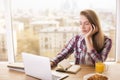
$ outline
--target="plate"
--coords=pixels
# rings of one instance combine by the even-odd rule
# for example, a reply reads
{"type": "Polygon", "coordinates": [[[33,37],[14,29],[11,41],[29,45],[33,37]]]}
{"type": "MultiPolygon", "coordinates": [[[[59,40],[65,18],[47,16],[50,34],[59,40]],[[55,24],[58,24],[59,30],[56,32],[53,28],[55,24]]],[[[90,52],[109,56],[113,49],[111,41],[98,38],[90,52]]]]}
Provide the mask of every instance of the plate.
{"type": "Polygon", "coordinates": [[[108,78],[109,77],[103,74],[95,73],[91,73],[89,74],[88,74],[83,77],[83,80],[86,80],[90,77],[96,74],[100,75],[105,76],[108,78]]]}

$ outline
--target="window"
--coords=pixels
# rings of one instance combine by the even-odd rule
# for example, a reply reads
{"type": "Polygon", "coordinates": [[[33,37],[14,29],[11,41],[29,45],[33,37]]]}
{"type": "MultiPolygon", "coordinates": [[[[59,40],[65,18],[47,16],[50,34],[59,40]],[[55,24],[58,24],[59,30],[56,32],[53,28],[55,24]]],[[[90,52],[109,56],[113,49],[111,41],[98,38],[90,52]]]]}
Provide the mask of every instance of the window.
{"type": "MultiPolygon", "coordinates": [[[[39,55],[51,57],[50,58],[56,57],[54,56],[58,53],[59,53],[64,46],[70,39],[73,36],[79,33],[79,12],[82,10],[87,8],[94,9],[98,14],[105,33],[107,35],[112,38],[113,44],[113,46],[109,55],[108,60],[108,61],[112,61],[115,60],[116,53],[115,51],[116,41],[115,37],[116,33],[116,0],[110,0],[112,1],[106,0],[89,0],[91,1],[85,0],[43,0],[45,1],[37,0],[10,0],[12,1],[10,11],[11,9],[12,25],[12,29],[14,41],[13,40],[14,47],[14,51],[15,61],[17,62],[22,61],[21,54],[23,52],[27,52],[39,55]],[[66,37],[66,38],[63,37],[67,36],[66,37]],[[47,38],[47,43],[46,41],[47,38]]],[[[73,58],[69,58],[72,60],[73,60],[73,58]]]]}

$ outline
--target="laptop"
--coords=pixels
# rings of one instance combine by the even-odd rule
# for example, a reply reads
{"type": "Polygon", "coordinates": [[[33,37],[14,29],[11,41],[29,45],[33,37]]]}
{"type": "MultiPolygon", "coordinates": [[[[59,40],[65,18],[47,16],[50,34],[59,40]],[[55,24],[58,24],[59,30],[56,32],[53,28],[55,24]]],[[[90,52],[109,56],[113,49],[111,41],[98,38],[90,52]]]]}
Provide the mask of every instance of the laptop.
{"type": "Polygon", "coordinates": [[[54,71],[51,70],[50,61],[51,60],[47,57],[40,56],[29,53],[24,53],[26,52],[22,53],[23,62],[24,66],[25,74],[39,79],[42,80],[60,80],[65,78],[69,76],[68,75],[67,73],[62,73],[54,71]]]}

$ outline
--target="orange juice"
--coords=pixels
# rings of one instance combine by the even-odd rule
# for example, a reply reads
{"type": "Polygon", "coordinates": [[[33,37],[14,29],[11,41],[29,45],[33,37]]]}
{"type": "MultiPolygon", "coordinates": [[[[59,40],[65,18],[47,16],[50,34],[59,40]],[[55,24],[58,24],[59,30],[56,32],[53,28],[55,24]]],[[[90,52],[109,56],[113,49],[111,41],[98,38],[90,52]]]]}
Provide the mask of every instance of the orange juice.
{"type": "Polygon", "coordinates": [[[105,64],[101,62],[97,62],[96,64],[95,62],[95,71],[99,73],[103,73],[105,69],[105,64]]]}

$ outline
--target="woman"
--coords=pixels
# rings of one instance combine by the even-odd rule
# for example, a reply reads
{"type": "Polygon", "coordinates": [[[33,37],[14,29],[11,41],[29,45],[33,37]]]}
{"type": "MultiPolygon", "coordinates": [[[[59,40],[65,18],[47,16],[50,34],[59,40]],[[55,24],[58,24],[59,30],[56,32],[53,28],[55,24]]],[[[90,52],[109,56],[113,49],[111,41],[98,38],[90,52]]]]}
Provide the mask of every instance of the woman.
{"type": "Polygon", "coordinates": [[[81,31],[79,35],[74,36],[65,47],[51,62],[51,65],[52,67],[55,66],[61,61],[66,58],[71,54],[74,53],[75,57],[75,64],[82,64],[89,65],[93,65],[96,63],[94,62],[100,61],[104,62],[106,59],[111,48],[112,44],[112,43],[111,39],[107,37],[107,36],[103,34],[100,23],[98,17],[94,11],[92,10],[84,10],[80,12],[80,27],[81,31]]]}

